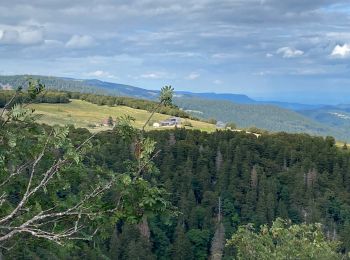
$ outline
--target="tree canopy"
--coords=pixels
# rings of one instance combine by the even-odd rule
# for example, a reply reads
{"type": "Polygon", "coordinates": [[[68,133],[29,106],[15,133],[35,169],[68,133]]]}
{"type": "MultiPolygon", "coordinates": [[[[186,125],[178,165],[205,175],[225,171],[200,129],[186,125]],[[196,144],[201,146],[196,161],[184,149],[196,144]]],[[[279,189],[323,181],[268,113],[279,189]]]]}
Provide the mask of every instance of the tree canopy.
{"type": "Polygon", "coordinates": [[[278,260],[287,259],[342,259],[343,256],[338,253],[340,243],[326,239],[322,229],[322,225],[318,223],[314,224],[293,224],[289,221],[277,218],[270,227],[267,224],[260,226],[260,231],[256,232],[252,224],[239,227],[237,231],[227,243],[228,246],[233,246],[237,251],[237,259],[261,259],[263,260],[274,259],[278,260]]]}

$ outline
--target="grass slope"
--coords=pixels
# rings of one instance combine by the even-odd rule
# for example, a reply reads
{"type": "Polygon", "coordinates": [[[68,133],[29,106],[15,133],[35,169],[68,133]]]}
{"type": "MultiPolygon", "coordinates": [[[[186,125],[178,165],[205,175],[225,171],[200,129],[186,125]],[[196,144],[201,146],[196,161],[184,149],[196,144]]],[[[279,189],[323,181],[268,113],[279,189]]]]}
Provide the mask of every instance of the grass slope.
{"type": "MultiPolygon", "coordinates": [[[[123,115],[130,115],[136,119],[134,126],[140,129],[149,116],[149,112],[145,110],[136,109],[124,106],[108,107],[110,106],[100,106],[81,100],[71,100],[71,103],[61,104],[49,104],[45,103],[37,104],[32,104],[31,107],[35,109],[35,113],[43,116],[37,121],[51,125],[56,124],[65,125],[69,124],[78,127],[88,128],[92,132],[110,129],[109,127],[100,127],[92,128],[88,126],[91,124],[96,124],[101,123],[102,120],[110,116],[114,119],[123,115]]],[[[188,128],[211,132],[215,130],[215,125],[203,122],[191,120],[185,120],[191,122],[192,126],[188,128]]],[[[163,120],[169,117],[168,115],[156,113],[155,114],[152,120],[155,121],[163,120]]],[[[147,127],[147,129],[155,129],[152,127],[147,127]]]]}

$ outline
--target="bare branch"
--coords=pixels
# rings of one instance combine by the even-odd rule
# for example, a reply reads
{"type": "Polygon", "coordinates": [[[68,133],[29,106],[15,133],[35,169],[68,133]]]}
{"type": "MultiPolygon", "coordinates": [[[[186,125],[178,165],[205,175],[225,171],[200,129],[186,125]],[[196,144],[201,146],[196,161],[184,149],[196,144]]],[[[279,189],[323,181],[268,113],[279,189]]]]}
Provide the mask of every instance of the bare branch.
{"type": "Polygon", "coordinates": [[[3,117],[4,113],[9,106],[10,106],[13,101],[18,95],[19,92],[17,90],[15,93],[9,101],[9,102],[6,103],[1,112],[0,117],[1,118],[3,117]]]}
{"type": "Polygon", "coordinates": [[[143,170],[148,164],[149,166],[149,164],[152,160],[158,156],[161,151],[162,150],[158,150],[155,154],[154,153],[150,159],[149,157],[149,161],[148,159],[142,166],[141,164],[137,173],[137,176],[139,176],[143,170]]]}
{"type": "Polygon", "coordinates": [[[20,174],[23,170],[29,166],[33,162],[27,162],[23,164],[16,169],[18,170],[13,171],[0,185],[0,187],[4,186],[5,184],[9,182],[11,178],[15,176],[20,174]]]}
{"type": "MultiPolygon", "coordinates": [[[[70,237],[78,232],[84,227],[81,225],[79,225],[79,221],[82,215],[89,216],[95,216],[105,212],[84,212],[81,206],[90,199],[99,195],[106,190],[109,189],[113,182],[109,182],[105,185],[96,187],[92,192],[85,196],[85,198],[74,206],[62,212],[58,212],[48,213],[55,208],[51,208],[41,212],[36,215],[19,226],[0,226],[0,229],[4,229],[9,231],[6,235],[0,236],[0,242],[6,240],[10,238],[16,234],[26,232],[36,237],[47,238],[45,239],[51,240],[57,243],[61,243],[59,241],[63,239],[83,239],[85,240],[90,238],[93,236],[85,237],[70,237]],[[60,233],[50,232],[44,230],[40,227],[59,220],[68,216],[76,216],[77,218],[75,222],[73,227],[65,230],[60,233]]],[[[106,212],[114,212],[116,209],[105,211],[106,212]]],[[[96,230],[94,233],[98,231],[96,230]]]]}
{"type": "MultiPolygon", "coordinates": [[[[32,166],[32,168],[27,186],[26,191],[22,199],[14,210],[8,215],[0,219],[0,223],[2,223],[12,218],[23,206],[29,198],[30,196],[36,192],[36,190],[40,188],[40,187],[36,189],[34,188],[31,192],[30,190],[32,183],[36,167],[44,155],[45,153],[46,148],[50,138],[52,132],[52,130],[50,134],[47,138],[44,146],[41,152],[34,162],[32,166]]],[[[44,177],[45,179],[45,174],[44,177]]]]}
{"type": "Polygon", "coordinates": [[[6,194],[4,191],[3,193],[0,197],[0,206],[2,206],[2,205],[6,200],[5,201],[6,195],[6,194]]]}
{"type": "Polygon", "coordinates": [[[161,100],[152,112],[151,114],[145,123],[142,128],[142,132],[146,131],[145,130],[145,128],[149,122],[152,118],[155,113],[163,103],[161,100]]]}
{"type": "Polygon", "coordinates": [[[78,151],[86,144],[97,135],[97,131],[96,133],[94,133],[82,143],[76,148],[76,151],[78,151]]]}

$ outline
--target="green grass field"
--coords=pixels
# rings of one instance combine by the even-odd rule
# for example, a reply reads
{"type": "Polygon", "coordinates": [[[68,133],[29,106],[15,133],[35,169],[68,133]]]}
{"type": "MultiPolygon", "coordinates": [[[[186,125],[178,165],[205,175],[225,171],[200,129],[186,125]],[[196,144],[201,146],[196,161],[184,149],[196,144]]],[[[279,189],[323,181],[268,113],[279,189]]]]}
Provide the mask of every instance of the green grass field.
{"type": "MultiPolygon", "coordinates": [[[[71,103],[55,104],[46,104],[48,103],[32,104],[30,107],[35,109],[35,113],[41,116],[39,122],[51,125],[57,124],[62,125],[73,125],[76,127],[88,128],[92,132],[107,130],[111,128],[105,126],[93,127],[88,126],[91,125],[100,124],[102,121],[110,116],[114,119],[123,115],[130,115],[136,119],[134,126],[140,129],[146,121],[150,114],[148,111],[122,106],[111,107],[105,106],[100,106],[81,100],[71,100],[71,103]]],[[[193,129],[198,129],[210,132],[215,131],[215,125],[203,122],[192,120],[185,120],[190,122],[193,126],[186,128],[193,129]]],[[[170,116],[156,113],[155,114],[151,121],[160,121],[168,118],[170,116]]],[[[154,129],[167,129],[165,128],[155,128],[147,126],[147,130],[154,129]]]]}

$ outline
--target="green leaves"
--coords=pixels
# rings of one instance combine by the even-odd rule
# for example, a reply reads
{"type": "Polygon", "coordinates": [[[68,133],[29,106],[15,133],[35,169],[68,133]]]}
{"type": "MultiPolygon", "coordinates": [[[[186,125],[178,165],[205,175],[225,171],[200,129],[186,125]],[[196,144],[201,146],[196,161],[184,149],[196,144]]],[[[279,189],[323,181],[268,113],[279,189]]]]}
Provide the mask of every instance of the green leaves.
{"type": "Polygon", "coordinates": [[[29,121],[31,118],[33,110],[25,108],[24,107],[22,104],[15,104],[10,111],[8,115],[8,116],[10,120],[19,121],[29,121]]]}
{"type": "Polygon", "coordinates": [[[146,138],[141,141],[142,151],[140,155],[140,159],[150,159],[151,154],[154,152],[155,148],[156,142],[149,138],[146,138]]]}
{"type": "Polygon", "coordinates": [[[17,140],[16,135],[12,133],[9,133],[7,137],[8,139],[8,144],[10,148],[14,148],[16,146],[17,140]]]}
{"type": "Polygon", "coordinates": [[[159,98],[160,102],[166,106],[170,106],[172,105],[172,101],[174,90],[170,85],[168,86],[163,86],[160,92],[160,96],[159,98]]]}
{"type": "Polygon", "coordinates": [[[61,139],[62,140],[66,138],[69,132],[69,130],[68,126],[63,127],[56,125],[54,126],[53,127],[53,136],[58,139],[61,139]]]}
{"type": "Polygon", "coordinates": [[[114,131],[116,132],[117,136],[122,138],[126,140],[126,141],[130,141],[134,139],[135,137],[139,132],[139,131],[132,126],[132,124],[135,120],[136,119],[129,115],[123,115],[125,116],[118,117],[116,121],[116,126],[115,124],[114,131]]]}
{"type": "Polygon", "coordinates": [[[234,246],[237,250],[237,255],[238,259],[287,259],[288,256],[293,256],[293,259],[340,259],[341,255],[337,253],[339,242],[327,240],[324,235],[321,224],[293,224],[289,221],[277,218],[273,223],[271,227],[264,225],[260,226],[260,230],[257,234],[252,224],[241,226],[238,230],[228,242],[226,246],[234,246]]]}
{"type": "MultiPolygon", "coordinates": [[[[85,138],[89,133],[77,131],[71,135],[68,126],[47,126],[36,124],[32,109],[27,109],[25,104],[20,103],[13,106],[7,114],[7,119],[0,131],[0,183],[4,183],[1,194],[6,200],[0,210],[0,218],[18,232],[25,222],[36,228],[30,234],[39,237],[60,242],[64,242],[67,237],[62,235],[78,226],[77,233],[71,233],[76,237],[91,238],[88,234],[93,233],[98,227],[102,234],[108,234],[106,230],[112,227],[119,218],[135,223],[142,219],[144,215],[156,213],[163,214],[172,214],[174,209],[167,199],[168,194],[156,184],[152,174],[158,172],[153,161],[155,154],[156,143],[152,139],[144,137],[144,133],[132,125],[135,120],[132,116],[125,116],[118,118],[113,132],[109,131],[113,138],[125,144],[128,148],[125,152],[125,160],[113,171],[109,168],[112,164],[107,164],[90,157],[92,145],[91,140],[95,135],[85,138]],[[132,146],[136,148],[130,152],[132,146]],[[128,167],[122,168],[125,163],[128,167]]],[[[37,98],[40,93],[44,90],[45,86],[37,81],[29,80],[28,85],[29,102],[37,98]]],[[[160,104],[171,105],[172,87],[164,87],[162,91],[160,104]]],[[[9,229],[0,228],[0,238],[8,235],[9,229]]],[[[111,143],[108,139],[103,145],[113,154],[113,147],[107,147],[111,143]]],[[[98,150],[98,145],[94,145],[94,149],[98,150]]],[[[24,101],[19,97],[18,102],[24,101]]],[[[18,239],[22,238],[20,233],[18,239]]],[[[102,239],[107,237],[102,235],[102,239]]]]}
{"type": "Polygon", "coordinates": [[[45,85],[41,83],[40,82],[39,80],[35,80],[31,78],[29,78],[28,83],[28,87],[27,91],[29,95],[29,96],[32,100],[36,98],[45,88],[45,85]]]}

